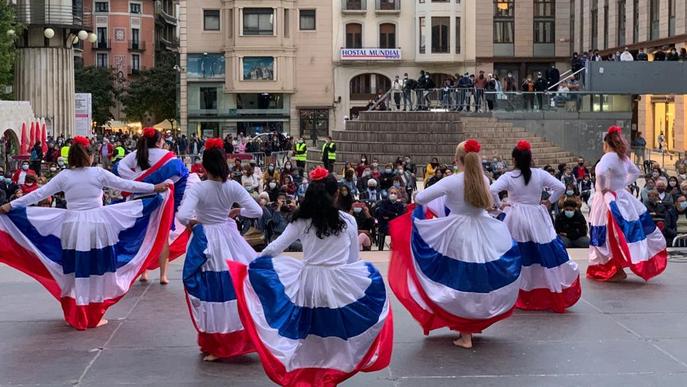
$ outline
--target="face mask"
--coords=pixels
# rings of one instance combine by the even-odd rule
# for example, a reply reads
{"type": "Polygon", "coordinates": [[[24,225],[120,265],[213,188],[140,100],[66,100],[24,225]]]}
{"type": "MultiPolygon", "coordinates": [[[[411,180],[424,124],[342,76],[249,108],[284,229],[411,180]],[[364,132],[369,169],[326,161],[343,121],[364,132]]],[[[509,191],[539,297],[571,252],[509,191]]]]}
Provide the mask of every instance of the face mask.
{"type": "Polygon", "coordinates": [[[400,183],[396,182],[394,182],[393,185],[394,187],[398,188],[400,187],[400,183]]]}
{"type": "Polygon", "coordinates": [[[274,189],[276,187],[276,183],[271,182],[270,184],[269,182],[269,185],[270,189],[274,189]]]}
{"type": "Polygon", "coordinates": [[[307,186],[308,185],[308,181],[306,180],[302,180],[302,185],[303,185],[307,186]]]}
{"type": "Polygon", "coordinates": [[[371,175],[371,171],[366,170],[366,171],[363,172],[363,176],[366,177],[371,175]]]}
{"type": "Polygon", "coordinates": [[[273,166],[269,166],[268,169],[269,171],[273,171],[274,169],[274,167],[273,166]]]}
{"type": "Polygon", "coordinates": [[[364,158],[360,160],[362,161],[360,162],[365,163],[366,161],[366,159],[364,158]]]}
{"type": "Polygon", "coordinates": [[[392,170],[387,168],[386,170],[385,168],[385,173],[387,173],[387,174],[392,172],[392,170]]]}
{"type": "Polygon", "coordinates": [[[585,163],[582,162],[579,162],[578,165],[581,166],[585,163]]]}
{"type": "Polygon", "coordinates": [[[687,201],[679,203],[679,208],[682,210],[686,210],[687,208],[687,201]]]}
{"type": "Polygon", "coordinates": [[[347,197],[349,193],[347,191],[343,191],[342,190],[341,195],[345,197],[346,195],[347,197]]]}
{"type": "Polygon", "coordinates": [[[29,168],[29,166],[27,165],[22,165],[21,169],[24,171],[27,171],[29,168]]]}
{"type": "Polygon", "coordinates": [[[657,178],[659,175],[659,173],[657,172],[653,172],[652,175],[652,177],[657,178]]]}
{"type": "Polygon", "coordinates": [[[57,169],[58,168],[52,167],[50,169],[51,172],[55,172],[57,169]]]}
{"type": "Polygon", "coordinates": [[[376,168],[377,166],[378,168],[378,163],[373,163],[372,166],[376,168]]]}
{"type": "Polygon", "coordinates": [[[677,182],[672,181],[673,182],[671,182],[668,184],[672,187],[676,187],[677,186],[677,182]]]}
{"type": "Polygon", "coordinates": [[[389,200],[393,202],[395,202],[397,198],[397,195],[395,194],[390,194],[389,196],[389,200]]]}
{"type": "Polygon", "coordinates": [[[368,189],[369,189],[373,191],[377,188],[376,187],[375,185],[368,185],[368,189]]]}
{"type": "Polygon", "coordinates": [[[197,160],[195,163],[196,165],[200,165],[201,164],[201,160],[197,160]]]}
{"type": "MultiPolygon", "coordinates": [[[[356,213],[360,213],[362,212],[362,208],[358,207],[357,207],[352,210],[356,213]]],[[[687,203],[687,202],[685,203],[686,205],[687,203]]]]}
{"type": "Polygon", "coordinates": [[[286,170],[290,170],[291,169],[291,165],[286,165],[285,168],[286,170]]]}
{"type": "Polygon", "coordinates": [[[566,193],[567,196],[573,196],[574,192],[573,190],[567,190],[566,193]]]}
{"type": "Polygon", "coordinates": [[[26,182],[25,185],[28,186],[33,186],[34,184],[34,182],[26,182]]]}
{"type": "Polygon", "coordinates": [[[574,211],[570,211],[566,210],[565,212],[564,210],[565,215],[567,218],[571,218],[573,217],[575,212],[574,211]]]}
{"type": "Polygon", "coordinates": [[[5,178],[4,180],[7,185],[11,184],[11,179],[9,178],[5,178]]]}

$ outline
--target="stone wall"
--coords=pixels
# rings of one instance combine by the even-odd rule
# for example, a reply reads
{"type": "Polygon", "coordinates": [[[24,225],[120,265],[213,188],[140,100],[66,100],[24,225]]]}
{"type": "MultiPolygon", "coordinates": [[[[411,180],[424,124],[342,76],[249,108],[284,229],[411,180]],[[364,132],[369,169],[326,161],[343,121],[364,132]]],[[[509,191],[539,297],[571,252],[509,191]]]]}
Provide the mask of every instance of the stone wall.
{"type": "Polygon", "coordinates": [[[27,131],[31,121],[35,119],[33,110],[30,103],[26,101],[0,101],[0,135],[4,134],[6,130],[12,130],[16,135],[19,140],[21,137],[21,128],[23,123],[27,122],[27,131]]]}

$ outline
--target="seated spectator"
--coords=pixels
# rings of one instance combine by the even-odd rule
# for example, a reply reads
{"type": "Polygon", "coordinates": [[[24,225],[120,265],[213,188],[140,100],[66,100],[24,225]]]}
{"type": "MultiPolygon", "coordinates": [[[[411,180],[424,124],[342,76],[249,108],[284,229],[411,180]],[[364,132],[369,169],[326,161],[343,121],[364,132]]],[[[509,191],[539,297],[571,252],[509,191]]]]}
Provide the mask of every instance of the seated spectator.
{"type": "Polygon", "coordinates": [[[268,178],[264,187],[263,186],[263,191],[268,193],[270,200],[270,202],[274,202],[277,200],[278,196],[281,192],[280,189],[282,188],[278,185],[277,181],[273,180],[270,178],[268,178]]]}
{"type": "Polygon", "coordinates": [[[36,175],[34,173],[33,175],[29,174],[25,177],[24,184],[19,185],[23,195],[25,195],[34,191],[38,189],[39,188],[38,179],[36,175]]]}
{"type": "Polygon", "coordinates": [[[676,231],[677,235],[687,235],[687,196],[681,194],[676,198],[675,203],[676,227],[676,231]]]}
{"type": "Polygon", "coordinates": [[[296,194],[296,197],[299,203],[304,199],[306,193],[309,186],[309,182],[308,182],[307,178],[304,177],[301,181],[301,182],[298,186],[296,194]]]}
{"type": "Polygon", "coordinates": [[[267,168],[267,169],[264,173],[262,178],[263,182],[267,182],[269,178],[269,180],[274,180],[275,182],[279,182],[280,180],[280,174],[279,172],[275,170],[275,165],[272,163],[270,163],[267,168]]]}
{"type": "Polygon", "coordinates": [[[379,179],[380,187],[381,191],[387,191],[391,188],[393,184],[394,174],[393,165],[389,163],[386,164],[382,173],[379,179]]]}
{"type": "Polygon", "coordinates": [[[364,190],[366,190],[368,186],[367,184],[368,180],[373,179],[372,176],[372,171],[370,167],[366,167],[362,172],[360,176],[357,180],[356,187],[360,195],[364,190]]]}
{"type": "Polygon", "coordinates": [[[673,196],[674,202],[676,202],[678,197],[681,196],[686,196],[687,198],[687,181],[683,181],[681,184],[680,182],[679,191],[676,195],[673,196]]]}
{"type": "Polygon", "coordinates": [[[398,200],[402,202],[403,203],[409,203],[410,198],[407,193],[401,177],[397,175],[397,176],[394,177],[392,187],[396,189],[398,192],[398,200]]]}
{"type": "Polygon", "coordinates": [[[439,181],[444,177],[445,169],[446,168],[440,167],[439,167],[435,169],[435,175],[429,179],[426,183],[425,189],[435,184],[439,181]]]}
{"type": "Polygon", "coordinates": [[[372,205],[376,204],[378,201],[382,200],[382,196],[381,192],[377,188],[378,184],[376,180],[371,178],[367,183],[367,189],[360,193],[360,200],[372,205]]]}
{"type": "Polygon", "coordinates": [[[293,176],[289,175],[286,175],[285,182],[281,187],[282,191],[286,193],[289,197],[294,197],[297,191],[297,186],[295,183],[293,176]]]}
{"type": "Polygon", "coordinates": [[[343,179],[339,180],[339,184],[347,188],[349,193],[354,197],[358,197],[358,191],[357,184],[355,176],[355,171],[352,169],[346,169],[344,172],[343,179]]]}
{"type": "Polygon", "coordinates": [[[490,165],[492,176],[494,180],[498,179],[506,170],[506,164],[505,162],[501,160],[501,158],[496,155],[495,155],[490,165]]]}
{"type": "Polygon", "coordinates": [[[253,197],[257,197],[260,192],[261,187],[260,186],[258,180],[255,176],[251,167],[247,165],[243,170],[243,175],[241,178],[241,184],[253,197]]]}
{"type": "Polygon", "coordinates": [[[574,184],[566,185],[566,190],[563,195],[559,198],[558,202],[554,204],[555,213],[558,214],[563,209],[565,201],[571,200],[575,202],[578,208],[581,204],[581,199],[574,184]]]}
{"type": "MultiPolygon", "coordinates": [[[[291,220],[292,215],[296,208],[295,201],[286,198],[286,194],[280,193],[275,201],[270,205],[270,211],[272,215],[273,239],[278,238],[284,231],[291,220]]],[[[291,251],[298,251],[302,250],[300,241],[296,241],[289,249],[291,251]]]]}
{"type": "Polygon", "coordinates": [[[352,206],[352,214],[356,220],[359,236],[358,238],[361,251],[367,251],[371,250],[372,240],[374,234],[375,220],[370,213],[369,207],[364,202],[356,201],[352,206]]]}
{"type": "Polygon", "coordinates": [[[594,187],[590,174],[586,174],[583,178],[579,183],[579,188],[580,197],[584,203],[589,204],[588,202],[591,196],[594,187]]]}
{"type": "Polygon", "coordinates": [[[375,209],[375,218],[377,219],[378,227],[378,242],[379,250],[382,251],[384,247],[385,239],[388,234],[388,222],[403,214],[405,207],[398,199],[398,190],[394,188],[391,188],[388,193],[388,197],[380,202],[375,209]]]}
{"type": "Polygon", "coordinates": [[[574,175],[572,174],[572,170],[569,166],[565,166],[562,174],[560,180],[567,186],[571,185],[575,186],[576,184],[576,179],[574,175]]]}
{"type": "Polygon", "coordinates": [[[580,158],[579,160],[578,158],[578,164],[574,167],[573,171],[573,175],[577,181],[583,180],[584,176],[585,176],[589,175],[589,171],[585,165],[585,163],[584,159],[580,158]]]}
{"type": "Polygon", "coordinates": [[[562,211],[556,216],[555,223],[556,232],[567,248],[589,248],[588,228],[587,221],[579,209],[578,204],[575,200],[568,199],[563,202],[562,211]]]}
{"type": "Polygon", "coordinates": [[[22,161],[20,169],[16,170],[12,177],[12,182],[19,186],[23,185],[27,176],[32,175],[36,176],[36,172],[29,168],[29,161],[22,161]]]}
{"type": "Polygon", "coordinates": [[[659,178],[656,182],[656,186],[655,188],[658,193],[658,198],[661,202],[667,206],[673,206],[673,199],[671,194],[669,193],[668,188],[667,180],[664,178],[659,178]]]}
{"type": "Polygon", "coordinates": [[[337,205],[339,210],[350,214],[354,198],[346,185],[343,185],[339,187],[337,199],[337,205]]]}
{"type": "Polygon", "coordinates": [[[428,163],[425,170],[424,181],[426,188],[427,186],[428,181],[436,175],[436,170],[439,166],[438,160],[436,157],[432,158],[430,163],[428,163]]]}
{"type": "Polygon", "coordinates": [[[648,193],[648,197],[647,210],[659,229],[660,229],[669,245],[676,235],[676,215],[674,212],[674,206],[672,204],[666,204],[660,200],[658,191],[655,190],[648,193]]]}
{"type": "Polygon", "coordinates": [[[670,176],[668,180],[668,188],[667,190],[671,196],[675,197],[680,191],[679,183],[677,177],[673,176],[670,176]]]}
{"type": "Polygon", "coordinates": [[[655,180],[651,177],[646,177],[645,181],[645,185],[640,192],[640,198],[643,204],[646,206],[648,202],[648,194],[655,189],[655,180]]]}

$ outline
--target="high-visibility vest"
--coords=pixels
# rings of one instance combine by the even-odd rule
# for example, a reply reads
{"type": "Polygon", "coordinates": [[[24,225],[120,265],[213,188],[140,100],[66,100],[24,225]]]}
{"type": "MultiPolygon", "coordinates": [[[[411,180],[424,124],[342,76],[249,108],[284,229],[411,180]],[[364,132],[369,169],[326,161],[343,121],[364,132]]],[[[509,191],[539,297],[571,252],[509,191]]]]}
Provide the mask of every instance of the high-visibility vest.
{"type": "Polygon", "coordinates": [[[60,151],[61,156],[65,161],[65,163],[68,163],[68,159],[70,147],[65,145],[65,146],[62,147],[60,151]]]}
{"type": "Polygon", "coordinates": [[[304,143],[297,143],[295,147],[296,151],[295,152],[295,159],[298,161],[306,161],[307,159],[307,145],[304,143]]]}
{"type": "Polygon", "coordinates": [[[125,150],[123,147],[119,146],[115,148],[115,152],[113,158],[113,160],[120,160],[124,158],[125,156],[125,150]]]}
{"type": "Polygon", "coordinates": [[[326,143],[323,145],[322,152],[327,152],[328,158],[328,160],[336,160],[336,153],[333,151],[331,149],[334,144],[334,142],[330,142],[332,143],[326,143]]]}

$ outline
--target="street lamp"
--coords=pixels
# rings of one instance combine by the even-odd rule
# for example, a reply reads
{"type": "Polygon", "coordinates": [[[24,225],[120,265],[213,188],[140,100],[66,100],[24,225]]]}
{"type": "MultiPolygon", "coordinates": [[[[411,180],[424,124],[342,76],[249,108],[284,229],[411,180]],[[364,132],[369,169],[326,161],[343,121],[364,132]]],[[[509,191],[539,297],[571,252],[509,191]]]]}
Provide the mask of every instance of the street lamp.
{"type": "Polygon", "coordinates": [[[87,38],[90,43],[94,43],[96,42],[98,38],[96,34],[94,33],[90,33],[87,38]]]}
{"type": "Polygon", "coordinates": [[[79,39],[83,41],[87,39],[89,35],[87,31],[83,30],[82,30],[77,33],[78,39],[79,39]]]}
{"type": "Polygon", "coordinates": [[[14,29],[8,29],[7,31],[7,35],[10,37],[14,37],[16,33],[14,29]]]}
{"type": "Polygon", "coordinates": [[[44,37],[48,39],[52,39],[55,35],[55,31],[51,28],[46,28],[44,31],[44,37]]]}

